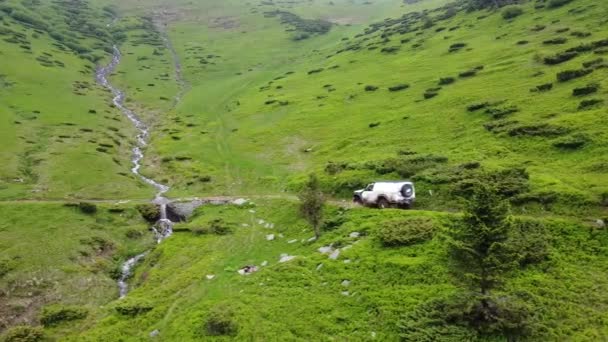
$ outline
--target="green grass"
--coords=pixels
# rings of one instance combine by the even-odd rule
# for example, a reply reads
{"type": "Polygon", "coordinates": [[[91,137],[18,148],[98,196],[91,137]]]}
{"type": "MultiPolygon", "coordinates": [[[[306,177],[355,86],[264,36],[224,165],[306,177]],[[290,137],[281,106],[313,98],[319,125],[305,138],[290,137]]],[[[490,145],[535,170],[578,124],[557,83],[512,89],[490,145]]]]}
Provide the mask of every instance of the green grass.
{"type": "MultiPolygon", "coordinates": [[[[321,340],[330,338],[365,340],[371,339],[373,334],[380,340],[399,340],[400,324],[412,318],[411,313],[425,303],[459,293],[456,280],[450,274],[446,257],[446,246],[441,233],[453,215],[416,211],[381,211],[359,208],[343,211],[332,207],[326,217],[333,222],[341,222],[331,230],[326,230],[319,241],[306,242],[314,233],[297,216],[295,203],[277,200],[258,201],[256,207],[203,206],[189,223],[176,226],[180,231],[164,242],[146,260],[132,281],[138,287],[129,294],[127,303],[152,306],[152,311],[133,317],[118,315],[113,308],[122,305],[120,301],[106,305],[106,317],[90,331],[72,336],[69,340],[146,339],[150,331],[159,330],[162,340],[177,341],[198,340],[206,336],[204,325],[211,308],[225,304],[232,308],[239,330],[234,340],[321,340]],[[409,246],[386,248],[381,245],[378,234],[385,223],[414,217],[428,218],[435,223],[434,238],[409,246]],[[231,225],[234,233],[226,235],[196,235],[187,230],[207,226],[208,222],[218,218],[231,225]],[[344,249],[336,261],[319,252],[318,247],[333,245],[344,249]],[[260,270],[248,276],[241,276],[236,271],[245,265],[258,265],[260,270]],[[278,262],[282,253],[296,256],[293,260],[283,263],[278,262]],[[275,234],[275,240],[267,241],[266,234],[275,234]],[[360,238],[350,237],[352,232],[360,232],[360,238]],[[274,224],[274,228],[265,228],[266,221],[274,224]],[[341,285],[344,280],[350,280],[348,286],[341,285]],[[210,281],[206,275],[215,275],[210,281]]],[[[510,293],[523,296],[532,308],[533,340],[602,340],[608,332],[602,322],[606,317],[606,301],[603,295],[608,283],[603,271],[607,255],[604,247],[605,234],[590,235],[588,229],[571,221],[547,220],[550,260],[515,271],[506,287],[510,293]]],[[[449,340],[451,335],[434,335],[449,340]]],[[[427,333],[437,332],[429,325],[427,333]]]]}
{"type": "Polygon", "coordinates": [[[24,203],[26,204],[0,204],[0,214],[3,218],[0,228],[0,261],[4,271],[0,277],[0,286],[4,294],[0,300],[0,312],[2,312],[0,323],[2,329],[20,322],[36,322],[38,318],[37,314],[44,305],[57,303],[82,306],[91,311],[93,317],[98,307],[118,297],[116,281],[110,277],[120,263],[130,256],[137,254],[154,244],[146,225],[135,210],[131,206],[106,204],[98,206],[98,213],[91,215],[82,213],[78,208],[68,207],[62,204],[24,203]],[[117,213],[108,212],[112,208],[122,208],[125,212],[117,213]],[[135,238],[127,238],[127,231],[135,238]]]}

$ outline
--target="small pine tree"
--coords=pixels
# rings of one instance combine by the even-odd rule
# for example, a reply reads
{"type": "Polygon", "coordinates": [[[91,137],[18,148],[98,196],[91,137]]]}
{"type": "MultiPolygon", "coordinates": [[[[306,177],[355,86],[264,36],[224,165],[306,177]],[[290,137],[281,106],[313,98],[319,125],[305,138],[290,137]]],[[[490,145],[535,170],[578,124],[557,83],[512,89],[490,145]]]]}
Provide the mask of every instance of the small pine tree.
{"type": "Polygon", "coordinates": [[[472,294],[468,304],[470,311],[467,315],[471,323],[481,330],[494,330],[508,323],[509,317],[501,317],[510,310],[502,310],[492,298],[492,290],[496,288],[505,280],[507,273],[513,270],[517,265],[517,256],[509,238],[513,227],[513,223],[508,202],[499,196],[493,185],[479,182],[473,186],[472,195],[467,204],[463,218],[451,229],[450,252],[450,257],[453,263],[453,270],[472,294]]]}
{"type": "Polygon", "coordinates": [[[323,209],[325,200],[322,190],[321,192],[319,181],[315,174],[311,174],[308,180],[299,194],[300,204],[300,214],[313,228],[315,233],[315,237],[319,239],[320,233],[320,227],[323,216],[323,209]]]}

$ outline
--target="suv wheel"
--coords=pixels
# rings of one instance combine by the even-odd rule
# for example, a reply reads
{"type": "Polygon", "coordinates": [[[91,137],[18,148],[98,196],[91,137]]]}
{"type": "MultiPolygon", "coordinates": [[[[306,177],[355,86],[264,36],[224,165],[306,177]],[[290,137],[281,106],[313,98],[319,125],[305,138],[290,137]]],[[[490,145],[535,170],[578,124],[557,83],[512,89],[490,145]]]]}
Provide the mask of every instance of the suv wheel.
{"type": "Polygon", "coordinates": [[[385,198],[382,198],[378,199],[377,205],[379,209],[384,209],[389,208],[389,203],[385,198]]]}

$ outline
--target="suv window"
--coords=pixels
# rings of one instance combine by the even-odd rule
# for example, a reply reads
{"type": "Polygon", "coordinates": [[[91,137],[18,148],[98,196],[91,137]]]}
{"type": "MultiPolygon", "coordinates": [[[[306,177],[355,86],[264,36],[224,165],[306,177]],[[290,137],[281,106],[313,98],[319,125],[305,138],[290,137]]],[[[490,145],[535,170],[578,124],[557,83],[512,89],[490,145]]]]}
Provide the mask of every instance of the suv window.
{"type": "Polygon", "coordinates": [[[372,191],[374,186],[374,183],[369,184],[366,188],[365,191],[372,191]]]}

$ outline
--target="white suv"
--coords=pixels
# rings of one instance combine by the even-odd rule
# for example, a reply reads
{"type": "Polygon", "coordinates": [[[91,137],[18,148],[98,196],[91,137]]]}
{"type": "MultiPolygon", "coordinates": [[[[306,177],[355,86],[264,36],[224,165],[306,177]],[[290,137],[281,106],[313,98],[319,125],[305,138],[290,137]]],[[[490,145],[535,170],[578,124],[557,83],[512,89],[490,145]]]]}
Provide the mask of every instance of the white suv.
{"type": "Polygon", "coordinates": [[[416,198],[414,185],[412,182],[402,181],[398,181],[394,182],[377,182],[369,184],[365,189],[358,190],[354,192],[354,202],[369,206],[376,206],[381,209],[387,208],[394,206],[405,208],[410,208],[416,198]]]}

